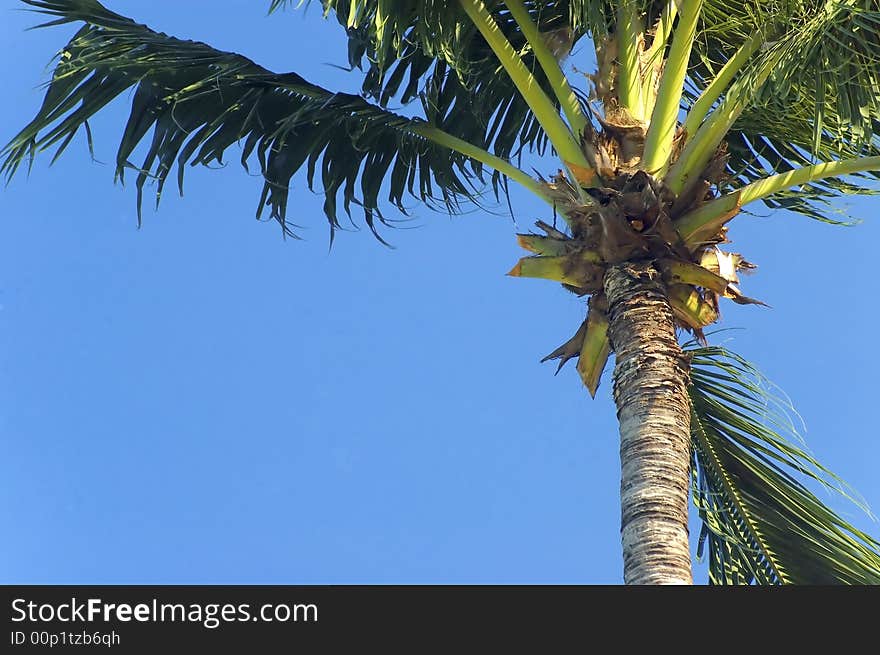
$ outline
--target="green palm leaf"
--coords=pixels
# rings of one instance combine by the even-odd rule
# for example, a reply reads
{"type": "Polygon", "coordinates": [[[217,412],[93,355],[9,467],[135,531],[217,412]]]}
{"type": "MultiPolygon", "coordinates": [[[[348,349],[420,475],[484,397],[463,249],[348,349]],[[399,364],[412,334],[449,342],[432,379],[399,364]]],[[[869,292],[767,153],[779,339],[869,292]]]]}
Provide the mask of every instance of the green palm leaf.
{"type": "MultiPolygon", "coordinates": [[[[332,12],[348,33],[350,66],[364,70],[363,93],[386,107],[391,101],[406,104],[422,98],[430,119],[451,134],[487,149],[504,158],[515,156],[526,150],[536,149],[543,152],[547,145],[547,138],[531,110],[497,60],[489,46],[456,2],[426,2],[422,0],[389,3],[357,0],[324,0],[325,11],[332,12]]],[[[525,38],[502,2],[489,3],[492,16],[547,95],[552,97],[553,93],[546,77],[527,46],[525,38]]],[[[557,30],[568,30],[570,10],[568,2],[528,3],[531,16],[542,32],[551,33],[557,30]]]]}
{"type": "MultiPolygon", "coordinates": [[[[767,39],[741,76],[756,75],[774,51],[781,58],[765,81],[750,94],[749,102],[728,135],[729,177],[740,185],[815,162],[880,154],[876,135],[880,112],[874,90],[880,87],[880,13],[870,4],[849,0],[830,4],[808,0],[786,0],[782,2],[706,0],[691,57],[685,110],[740,45],[760,30],[767,39]]],[[[350,62],[353,67],[366,65],[363,92],[384,104],[395,98],[404,105],[420,95],[429,98],[435,117],[447,131],[506,158],[519,154],[523,149],[543,151],[547,138],[483,41],[453,2],[414,0],[390,3],[373,0],[322,0],[326,12],[333,12],[348,31],[350,62]]],[[[615,31],[616,2],[607,0],[526,1],[538,29],[550,35],[566,29],[571,48],[587,33],[595,40],[615,31]]],[[[874,193],[870,174],[859,174],[847,180],[831,179],[814,182],[800,189],[782,191],[763,200],[770,208],[787,208],[821,220],[834,222],[827,201],[843,194],[874,193]]],[[[546,90],[546,81],[502,1],[485,2],[497,23],[546,90]]],[[[636,3],[645,25],[654,26],[669,0],[647,0],[636,3]]],[[[288,3],[275,1],[272,8],[288,3]]]]}
{"type": "MultiPolygon", "coordinates": [[[[739,46],[757,33],[764,34],[764,43],[740,76],[756,76],[763,65],[773,68],[766,80],[752,91],[746,107],[728,135],[729,174],[740,185],[817,162],[880,154],[878,135],[880,112],[875,90],[880,87],[880,9],[875,3],[845,1],[830,3],[795,0],[775,3],[711,0],[706,2],[691,72],[691,92],[686,100],[688,106],[739,46]]],[[[875,173],[865,173],[846,180],[836,179],[820,180],[802,188],[779,192],[763,201],[771,208],[786,208],[832,223],[827,200],[844,194],[876,192],[875,173]]]]}
{"type": "Polygon", "coordinates": [[[690,394],[692,403],[692,433],[694,454],[693,479],[694,500],[703,522],[698,554],[708,553],[710,581],[716,584],[880,584],[880,543],[852,526],[827,506],[794,476],[798,476],[849,497],[843,483],[797,444],[798,437],[783,405],[768,394],[766,381],[749,363],[722,347],[704,347],[687,350],[692,358],[690,394]]]}
{"type": "Polygon", "coordinates": [[[397,115],[354,95],[329,92],[294,73],[276,74],[239,55],[216,50],[202,43],[180,40],[156,32],[108,10],[93,0],[24,0],[41,12],[56,18],[47,25],[82,21],[86,23],[63,49],[43,103],[35,118],[6,146],[1,171],[11,178],[19,165],[41,151],[57,145],[57,158],[80,128],[88,129],[88,120],[120,94],[134,86],[131,110],[116,156],[116,174],[121,179],[128,168],[137,170],[138,216],[145,182],[155,179],[157,203],[168,175],[176,163],[180,192],[186,165],[221,163],[228,148],[242,141],[241,163],[246,166],[252,157],[258,160],[264,183],[257,216],[267,204],[271,214],[292,235],[287,219],[289,184],[295,172],[306,169],[308,187],[325,192],[324,209],[332,229],[339,227],[339,196],[349,217],[352,204],[362,206],[367,224],[375,231],[375,219],[381,220],[380,193],[386,188],[388,200],[403,212],[406,196],[456,212],[462,199],[476,199],[476,184],[482,179],[480,163],[426,139],[423,128],[430,123],[397,115]],[[138,144],[148,142],[143,160],[138,165],[131,161],[138,144]]]}

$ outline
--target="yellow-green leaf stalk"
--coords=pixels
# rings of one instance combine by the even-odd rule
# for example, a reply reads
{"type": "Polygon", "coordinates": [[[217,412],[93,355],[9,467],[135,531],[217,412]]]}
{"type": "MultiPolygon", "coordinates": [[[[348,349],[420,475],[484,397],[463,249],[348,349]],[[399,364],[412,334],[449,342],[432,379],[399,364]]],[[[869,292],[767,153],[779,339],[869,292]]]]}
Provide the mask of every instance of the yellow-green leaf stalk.
{"type": "Polygon", "coordinates": [[[695,134],[714,104],[725,90],[729,88],[734,78],[751,56],[764,42],[764,36],[761,31],[757,31],[741,45],[735,54],[731,57],[697,99],[690,108],[683,126],[686,135],[691,136],[695,134]]]}
{"type": "Polygon", "coordinates": [[[699,173],[704,170],[719,145],[742,112],[748,105],[751,99],[766,80],[782,56],[782,50],[778,49],[775,53],[768,56],[755,73],[739,77],[730,87],[722,102],[699,127],[694,135],[690,138],[676,161],[670,168],[664,179],[666,185],[676,196],[688,189],[689,185],[697,182],[699,173]]]}
{"type": "Polygon", "coordinates": [[[608,338],[608,319],[605,314],[591,308],[588,314],[586,332],[576,368],[590,394],[594,399],[600,379],[610,353],[610,346],[608,338]]]}
{"type": "Polygon", "coordinates": [[[672,33],[672,27],[678,12],[678,5],[683,0],[668,0],[657,23],[655,33],[651,45],[647,50],[645,54],[645,58],[648,64],[654,64],[657,57],[661,57],[669,38],[672,33]]]}
{"type": "Polygon", "coordinates": [[[601,259],[597,253],[587,250],[582,250],[570,254],[555,256],[533,256],[521,258],[508,275],[515,277],[522,277],[544,279],[580,287],[600,283],[602,271],[599,265],[601,259]]]}
{"type": "Polygon", "coordinates": [[[690,247],[704,242],[717,233],[721,226],[738,213],[742,205],[740,192],[736,191],[704,204],[697,209],[679,218],[674,224],[684,243],[690,247]]]}
{"type": "Polygon", "coordinates": [[[639,56],[641,51],[639,46],[644,30],[635,0],[622,0],[618,6],[617,27],[617,36],[619,57],[617,90],[619,104],[627,109],[631,116],[641,122],[645,121],[643,82],[639,56]]]}
{"type": "Polygon", "coordinates": [[[660,81],[659,90],[646,137],[642,168],[656,176],[663,176],[668,167],[674,139],[685,78],[697,24],[702,6],[702,0],[685,0],[680,9],[679,20],[660,81]]]}
{"type": "Polygon", "coordinates": [[[482,0],[459,0],[462,7],[487,42],[540,123],[557,152],[564,161],[586,168],[591,167],[573,133],[562,119],[550,99],[540,87],[533,76],[490,14],[482,0]]]}
{"type": "Polygon", "coordinates": [[[880,170],[880,156],[848,159],[821,163],[774,175],[745,186],[732,193],[720,197],[681,217],[675,222],[675,226],[685,243],[692,245],[710,238],[745,204],[762,199],[791,187],[798,186],[825,178],[830,178],[859,172],[880,170]]]}
{"type": "Polygon", "coordinates": [[[697,264],[678,260],[669,259],[656,262],[663,274],[665,281],[669,284],[681,284],[704,287],[718,294],[722,294],[727,290],[729,283],[727,279],[697,264]]]}
{"type": "Polygon", "coordinates": [[[643,56],[643,65],[645,69],[645,78],[643,86],[644,106],[644,116],[650,116],[653,111],[656,101],[655,83],[658,75],[662,72],[663,66],[662,58],[671,35],[674,22],[678,12],[678,4],[683,0],[668,0],[655,26],[653,37],[650,47],[646,50],[643,56]]]}
{"type": "Polygon", "coordinates": [[[575,248],[575,242],[569,239],[564,240],[535,234],[517,234],[517,239],[518,245],[526,250],[540,255],[557,256],[568,254],[575,248]]]}
{"type": "Polygon", "coordinates": [[[527,40],[533,52],[552,87],[567,119],[576,136],[581,135],[584,131],[588,121],[577,98],[554,55],[550,50],[521,0],[505,0],[505,4],[527,40]]]}
{"type": "Polygon", "coordinates": [[[689,285],[671,285],[668,289],[668,298],[674,314],[677,318],[694,329],[700,329],[709,325],[718,319],[718,315],[712,304],[702,298],[696,289],[689,285]]]}
{"type": "Polygon", "coordinates": [[[553,205],[553,201],[548,195],[546,189],[540,182],[506,160],[499,157],[462,139],[453,136],[431,125],[425,124],[415,126],[411,129],[425,138],[437,144],[451,149],[492,168],[518,183],[549,204],[553,205]]]}

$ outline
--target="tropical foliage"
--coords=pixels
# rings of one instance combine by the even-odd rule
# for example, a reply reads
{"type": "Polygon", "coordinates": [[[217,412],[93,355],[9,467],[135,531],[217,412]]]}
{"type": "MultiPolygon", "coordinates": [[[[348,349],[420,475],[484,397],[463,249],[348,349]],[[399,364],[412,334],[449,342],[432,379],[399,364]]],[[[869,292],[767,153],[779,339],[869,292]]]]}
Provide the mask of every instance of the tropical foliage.
{"type": "MultiPolygon", "coordinates": [[[[603,278],[607,267],[638,258],[650,259],[662,274],[678,326],[694,335],[690,380],[693,498],[704,527],[699,540],[713,583],[880,583],[880,543],[851,526],[820,501],[801,480],[844,490],[839,481],[799,446],[792,425],[752,366],[729,351],[707,345],[703,330],[717,320],[723,298],[746,305],[760,302],[742,293],[738,273],[754,267],[742,255],[724,250],[729,221],[753,200],[834,223],[831,201],[842,194],[869,193],[880,164],[880,5],[862,0],[615,0],[323,0],[324,13],[347,30],[349,65],[363,79],[361,95],[332,92],[294,73],[273,73],[243,56],[153,31],[90,0],[23,0],[52,24],[83,23],[61,53],[36,118],[7,144],[1,169],[8,178],[43,149],[60,155],[79,131],[92,143],[89,120],[116,97],[134,88],[116,159],[116,177],[133,171],[139,211],[147,181],[155,182],[157,203],[174,168],[181,193],[186,166],[223,161],[231,145],[241,144],[241,164],[258,165],[264,181],[256,215],[266,208],[287,234],[296,236],[287,211],[291,179],[298,173],[325,195],[324,209],[332,233],[356,206],[377,236],[388,206],[404,211],[407,197],[451,213],[484,199],[487,188],[500,199],[512,180],[545,201],[566,223],[561,229],[539,220],[539,234],[519,234],[519,244],[529,252],[510,274],[552,280],[589,301],[587,315],[571,339],[547,356],[563,365],[572,358],[587,389],[595,395],[610,350],[603,278]],[[567,58],[588,41],[594,46],[596,73],[582,76],[567,58]],[[527,155],[558,155],[557,169],[533,175],[522,168],[527,155]],[[387,107],[406,106],[406,116],[387,107]],[[140,145],[144,159],[131,161],[140,145]]],[[[272,0],[270,11],[297,3],[272,0]]]]}

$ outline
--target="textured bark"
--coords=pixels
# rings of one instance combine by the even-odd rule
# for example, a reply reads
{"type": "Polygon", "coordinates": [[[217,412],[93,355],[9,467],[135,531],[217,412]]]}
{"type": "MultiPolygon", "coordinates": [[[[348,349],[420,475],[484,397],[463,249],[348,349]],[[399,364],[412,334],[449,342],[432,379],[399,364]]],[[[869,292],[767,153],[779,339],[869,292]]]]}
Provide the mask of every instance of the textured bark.
{"type": "Polygon", "coordinates": [[[613,391],[620,426],[621,486],[621,530],[624,566],[625,584],[692,584],[688,531],[688,512],[690,441],[689,431],[690,411],[686,388],[688,366],[676,339],[673,316],[660,275],[649,263],[626,263],[608,268],[605,280],[605,289],[609,304],[609,336],[616,360],[613,378],[613,391]]]}

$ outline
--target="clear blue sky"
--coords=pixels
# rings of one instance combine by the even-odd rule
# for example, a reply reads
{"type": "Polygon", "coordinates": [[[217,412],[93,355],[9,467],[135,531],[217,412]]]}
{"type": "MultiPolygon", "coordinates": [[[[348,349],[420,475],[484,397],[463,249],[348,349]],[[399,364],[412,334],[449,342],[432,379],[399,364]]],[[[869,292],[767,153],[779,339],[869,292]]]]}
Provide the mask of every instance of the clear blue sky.
{"type": "MultiPolygon", "coordinates": [[[[143,229],[137,230],[133,189],[112,186],[112,164],[91,163],[82,138],[50,169],[47,156],[0,193],[0,511],[6,536],[0,543],[0,583],[620,583],[617,431],[607,372],[595,402],[583,390],[572,365],[554,378],[552,366],[537,361],[569,337],[583,317],[583,303],[552,283],[504,277],[520,255],[506,208],[451,218],[415,206],[413,229],[385,231],[395,250],[380,245],[367,230],[339,234],[330,254],[320,198],[297,185],[291,208],[305,241],[282,240],[277,225],[253,220],[261,182],[237,167],[190,171],[185,198],[167,193],[157,214],[147,209],[143,229]]],[[[725,306],[724,326],[746,328],[723,335],[728,346],[752,360],[791,397],[807,424],[806,439],[814,454],[853,485],[880,512],[877,369],[874,245],[880,241],[879,199],[851,200],[847,206],[866,221],[855,228],[836,228],[786,213],[738,218],[732,232],[736,247],[761,266],[743,288],[774,308],[725,306]]],[[[341,28],[322,21],[317,7],[265,17],[266,1],[127,2],[108,6],[171,34],[240,52],[276,71],[294,70],[325,86],[355,90],[358,80],[328,65],[346,63],[341,28]]],[[[0,141],[6,142],[36,111],[51,55],[73,34],[71,27],[24,32],[39,19],[5,0],[0,8],[0,40],[6,65],[0,114],[0,141]]],[[[112,163],[128,97],[93,123],[98,159],[112,163]]],[[[512,197],[520,232],[547,214],[544,208],[517,192],[512,197]]],[[[877,536],[880,525],[833,497],[824,495],[858,525],[877,536]]]]}

